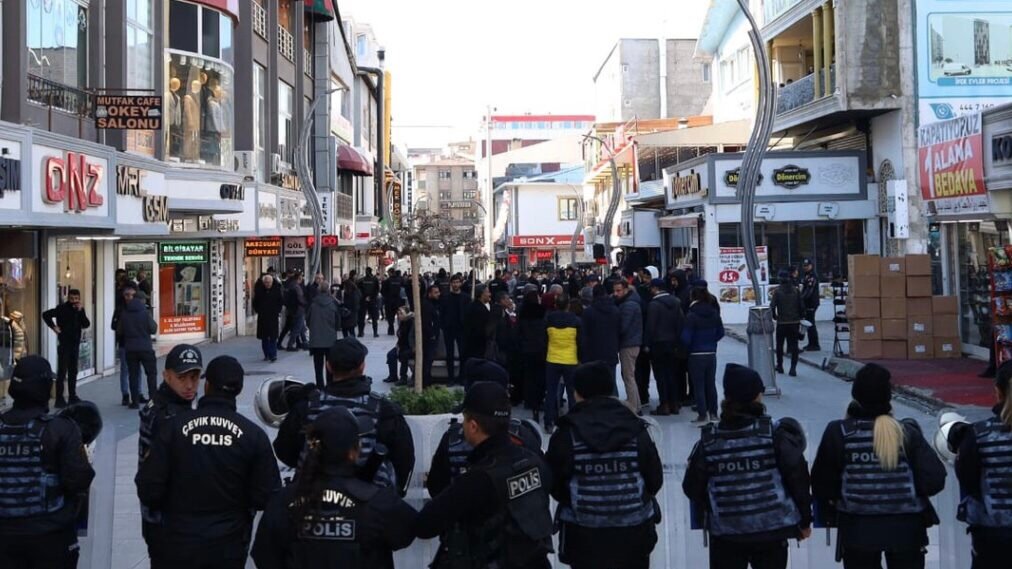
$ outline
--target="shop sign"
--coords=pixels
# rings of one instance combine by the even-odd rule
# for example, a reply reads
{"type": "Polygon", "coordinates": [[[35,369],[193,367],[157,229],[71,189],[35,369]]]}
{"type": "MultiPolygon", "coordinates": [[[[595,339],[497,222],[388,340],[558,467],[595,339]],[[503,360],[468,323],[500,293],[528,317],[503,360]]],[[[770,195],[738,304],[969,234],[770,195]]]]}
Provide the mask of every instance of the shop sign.
{"type": "MultiPolygon", "coordinates": [[[[740,179],[741,171],[740,173],[741,168],[739,167],[726,171],[724,175],[724,182],[729,187],[736,188],[740,179]]],[[[762,184],[763,179],[763,175],[760,173],[757,180],[757,186],[762,184]]]]}
{"type": "MultiPolygon", "coordinates": [[[[337,236],[331,235],[322,235],[321,237],[320,244],[321,248],[333,248],[338,246],[339,242],[337,236]]],[[[315,236],[306,236],[305,240],[307,248],[312,248],[315,243],[315,236]]]]}
{"type": "Polygon", "coordinates": [[[97,95],[95,99],[95,116],[96,128],[101,129],[136,130],[160,130],[162,125],[161,116],[162,110],[162,96],[141,96],[97,95]]]}
{"type": "Polygon", "coordinates": [[[0,198],[4,198],[4,191],[21,191],[21,162],[17,159],[4,157],[0,157],[0,198]]]}
{"type": "Polygon", "coordinates": [[[402,193],[401,184],[396,182],[391,185],[391,214],[393,226],[398,229],[401,226],[402,206],[402,193]]]}
{"type": "Polygon", "coordinates": [[[276,205],[268,203],[260,203],[258,206],[258,218],[265,219],[276,220],[278,215],[278,209],[276,205]]]}
{"type": "MultiPolygon", "coordinates": [[[[752,285],[747,268],[745,257],[745,249],[741,247],[719,247],[718,280],[723,285],[752,285]]],[[[756,250],[759,260],[759,266],[757,270],[757,275],[761,284],[768,284],[769,269],[768,262],[768,252],[766,246],[757,246],[756,250]]]]}
{"type": "Polygon", "coordinates": [[[152,223],[167,223],[169,219],[168,200],[167,196],[159,195],[149,195],[142,186],[143,173],[142,169],[121,164],[116,167],[116,193],[120,196],[138,197],[142,199],[142,217],[145,222],[152,223]]]}
{"type": "Polygon", "coordinates": [[[154,223],[167,223],[169,219],[168,199],[167,196],[155,195],[144,195],[142,198],[142,215],[145,222],[154,223]]]}
{"type": "Polygon", "coordinates": [[[300,208],[298,200],[279,197],[277,209],[278,224],[279,228],[293,231],[299,228],[300,208]]]}
{"type": "Polygon", "coordinates": [[[246,257],[281,257],[282,241],[280,237],[270,238],[246,239],[244,243],[244,252],[246,257]]]}
{"type": "Polygon", "coordinates": [[[992,153],[991,162],[993,167],[999,167],[1012,165],[1012,132],[999,134],[992,136],[992,153]]]}
{"type": "Polygon", "coordinates": [[[508,264],[512,265],[516,265],[519,264],[519,255],[517,254],[509,254],[508,257],[508,264]]]}
{"type": "Polygon", "coordinates": [[[279,173],[274,175],[274,179],[278,186],[290,190],[297,191],[301,191],[301,187],[299,179],[296,174],[288,172],[279,173]]]}
{"type": "MultiPolygon", "coordinates": [[[[563,247],[572,245],[573,235],[516,235],[510,237],[510,247],[524,248],[547,247],[563,247]]],[[[577,245],[582,245],[584,242],[584,237],[582,233],[578,236],[577,245]]]]}
{"type": "Polygon", "coordinates": [[[368,254],[371,256],[379,256],[381,257],[386,255],[386,253],[384,249],[380,248],[373,248],[368,250],[368,254]]]}
{"type": "Polygon", "coordinates": [[[473,201],[449,201],[448,206],[452,209],[469,209],[473,207],[473,201]]]}
{"type": "Polygon", "coordinates": [[[212,215],[203,215],[201,216],[173,219],[169,221],[170,232],[177,233],[186,233],[215,231],[220,233],[235,232],[240,229],[240,223],[238,219],[217,219],[212,215]]]}
{"type": "Polygon", "coordinates": [[[306,256],[307,249],[305,237],[286,237],[284,240],[284,255],[287,257],[302,257],[306,256]]]}
{"type": "Polygon", "coordinates": [[[158,257],[159,263],[169,264],[182,263],[206,263],[208,260],[208,247],[206,242],[165,242],[159,244],[158,257]]]}
{"type": "Polygon", "coordinates": [[[349,224],[340,224],[338,227],[338,235],[341,240],[350,241],[355,238],[354,232],[352,226],[349,224]]]}
{"type": "Polygon", "coordinates": [[[554,251],[550,250],[538,250],[534,252],[535,254],[535,259],[539,261],[551,261],[554,257],[554,251]]]}
{"type": "Polygon", "coordinates": [[[688,196],[698,194],[702,192],[701,181],[701,177],[699,173],[693,172],[684,176],[677,176],[672,179],[672,193],[674,198],[688,196]]]}
{"type": "Polygon", "coordinates": [[[195,315],[193,316],[164,316],[160,318],[159,329],[159,334],[175,334],[198,333],[202,333],[206,330],[205,316],[201,315],[195,315]]]}
{"type": "Polygon", "coordinates": [[[789,164],[781,168],[773,169],[773,184],[789,189],[795,189],[803,185],[808,185],[811,181],[811,175],[809,170],[792,164],[789,164]]]}
{"type": "Polygon", "coordinates": [[[78,213],[103,205],[104,199],[99,190],[105,169],[99,164],[89,163],[87,155],[72,152],[68,152],[65,159],[57,157],[47,157],[43,163],[44,190],[42,196],[43,201],[49,204],[64,203],[65,211],[78,213]]]}
{"type": "Polygon", "coordinates": [[[965,198],[969,196],[986,195],[986,188],[984,184],[983,145],[980,114],[961,116],[953,119],[921,126],[918,132],[918,163],[922,196],[925,200],[965,198]]]}
{"type": "Polygon", "coordinates": [[[321,229],[323,233],[330,233],[331,229],[333,206],[333,192],[326,191],[318,192],[318,201],[322,214],[322,227],[321,229]]]}
{"type": "Polygon", "coordinates": [[[221,200],[245,200],[245,190],[244,186],[237,184],[226,183],[220,185],[219,193],[221,200]]]}

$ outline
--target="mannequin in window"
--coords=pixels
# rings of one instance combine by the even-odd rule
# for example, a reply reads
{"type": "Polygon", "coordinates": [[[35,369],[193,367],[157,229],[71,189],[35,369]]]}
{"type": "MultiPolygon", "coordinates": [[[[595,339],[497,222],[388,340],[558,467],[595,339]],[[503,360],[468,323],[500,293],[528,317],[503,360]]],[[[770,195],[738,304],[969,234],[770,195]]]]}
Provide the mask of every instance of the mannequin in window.
{"type": "Polygon", "coordinates": [[[13,358],[15,361],[28,354],[27,332],[23,318],[23,313],[19,311],[15,310],[8,314],[12,333],[12,342],[13,358]]]}
{"type": "Polygon", "coordinates": [[[197,161],[199,154],[201,111],[200,97],[201,93],[201,83],[198,79],[190,82],[190,90],[183,98],[183,111],[182,115],[183,129],[182,154],[185,161],[197,161]]]}
{"type": "Polygon", "coordinates": [[[213,98],[212,84],[206,71],[201,71],[199,75],[201,87],[200,92],[201,114],[201,126],[200,137],[201,141],[200,150],[200,158],[208,162],[217,162],[218,158],[216,150],[216,142],[217,138],[216,131],[213,130],[213,120],[211,116],[211,102],[213,98]]]}
{"type": "Polygon", "coordinates": [[[181,80],[177,77],[172,77],[169,81],[169,89],[165,94],[164,101],[166,126],[169,140],[169,156],[179,156],[183,136],[182,127],[182,102],[180,90],[181,86],[181,80]]]}
{"type": "Polygon", "coordinates": [[[207,104],[207,114],[206,133],[205,135],[207,142],[209,157],[210,161],[216,161],[220,154],[220,139],[225,130],[225,125],[222,104],[223,89],[219,86],[213,88],[213,96],[208,99],[207,104]]]}

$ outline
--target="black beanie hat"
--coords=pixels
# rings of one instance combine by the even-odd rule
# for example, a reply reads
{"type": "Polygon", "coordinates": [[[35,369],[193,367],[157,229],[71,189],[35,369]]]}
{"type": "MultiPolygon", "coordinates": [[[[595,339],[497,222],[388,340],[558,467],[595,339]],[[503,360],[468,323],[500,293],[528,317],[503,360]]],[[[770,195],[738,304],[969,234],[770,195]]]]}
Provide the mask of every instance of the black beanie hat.
{"type": "Polygon", "coordinates": [[[43,357],[36,355],[29,355],[18,360],[14,368],[9,389],[9,393],[16,403],[27,404],[47,405],[50,398],[50,392],[53,384],[54,376],[50,363],[43,357]]]}
{"type": "Polygon", "coordinates": [[[852,386],[852,396],[865,412],[871,415],[876,416],[891,413],[891,405],[892,389],[890,372],[885,368],[877,364],[871,363],[862,367],[857,373],[852,386]]]}
{"type": "Polygon", "coordinates": [[[586,399],[611,396],[614,392],[615,387],[614,368],[610,368],[604,362],[597,361],[579,365],[573,372],[573,379],[575,390],[580,396],[586,399]]]}
{"type": "Polygon", "coordinates": [[[724,396],[726,400],[746,404],[756,400],[759,395],[765,391],[765,387],[760,375],[753,369],[738,364],[728,363],[725,368],[723,379],[724,396]]]}

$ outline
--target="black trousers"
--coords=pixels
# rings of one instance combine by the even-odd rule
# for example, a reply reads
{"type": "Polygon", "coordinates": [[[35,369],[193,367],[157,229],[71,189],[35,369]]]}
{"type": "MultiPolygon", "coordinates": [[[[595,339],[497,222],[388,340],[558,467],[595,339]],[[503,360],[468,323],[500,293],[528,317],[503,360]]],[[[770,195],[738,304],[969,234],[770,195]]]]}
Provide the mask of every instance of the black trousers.
{"type": "Polygon", "coordinates": [[[1007,541],[990,538],[971,532],[973,561],[970,569],[1006,569],[1009,565],[1008,552],[1008,545],[1007,541]]]}
{"type": "Polygon", "coordinates": [[[57,350],[58,359],[57,368],[56,393],[57,399],[63,399],[64,383],[66,382],[69,397],[76,397],[76,387],[78,372],[79,350],[80,344],[67,345],[59,344],[57,350]]]}
{"type": "Polygon", "coordinates": [[[316,385],[321,389],[331,382],[332,376],[331,372],[326,367],[326,358],[329,348],[310,348],[310,352],[313,358],[316,385]]]}
{"type": "Polygon", "coordinates": [[[446,363],[448,378],[448,382],[453,384],[455,376],[455,364],[461,363],[459,359],[462,355],[462,338],[460,329],[448,328],[442,329],[446,356],[446,363]]]}
{"type": "Polygon", "coordinates": [[[223,543],[216,540],[213,545],[197,543],[188,544],[174,543],[170,545],[161,543],[151,555],[151,569],[245,569],[248,553],[248,540],[238,540],[233,543],[223,543]]]}
{"type": "Polygon", "coordinates": [[[525,353],[521,355],[524,378],[524,401],[527,408],[531,410],[540,412],[542,409],[545,390],[546,364],[545,355],[536,353],[525,353]]]}
{"type": "Polygon", "coordinates": [[[427,387],[433,384],[432,367],[434,360],[434,356],[436,349],[436,339],[430,339],[423,342],[422,373],[423,385],[427,387]]]}
{"type": "Polygon", "coordinates": [[[816,324],[816,314],[817,308],[808,308],[805,312],[805,319],[813,325],[807,330],[808,342],[807,347],[819,347],[819,338],[816,324]]]}
{"type": "Polygon", "coordinates": [[[385,303],[384,307],[385,317],[388,326],[387,333],[389,335],[395,335],[395,324],[397,311],[400,305],[400,298],[397,303],[385,303]]]}
{"type": "Polygon", "coordinates": [[[779,322],[776,326],[776,355],[777,367],[782,368],[784,356],[784,343],[786,342],[789,353],[791,357],[791,368],[794,369],[797,365],[799,353],[799,343],[798,338],[800,325],[796,323],[794,324],[780,324],[779,322]]]}
{"type": "Polygon", "coordinates": [[[372,322],[372,327],[374,335],[378,335],[378,330],[379,310],[377,301],[373,300],[373,301],[364,302],[359,311],[358,322],[358,333],[359,337],[363,336],[365,328],[365,320],[367,313],[372,322]]]}
{"type": "Polygon", "coordinates": [[[76,569],[78,561],[79,548],[75,529],[40,535],[0,535],[0,568],[7,569],[76,569]]]}
{"type": "MultiPolygon", "coordinates": [[[[843,551],[843,569],[878,569],[882,568],[881,559],[884,554],[887,569],[923,569],[925,565],[925,550],[921,548],[901,551],[872,551],[849,549],[845,547],[843,551]]],[[[1004,566],[1007,566],[1007,552],[1005,552],[1006,561],[1004,566]]]]}
{"type": "Polygon", "coordinates": [[[639,393],[641,406],[649,404],[649,390],[651,370],[651,354],[647,351],[641,348],[635,363],[635,378],[639,393]]]}
{"type": "Polygon", "coordinates": [[[690,401],[690,395],[692,392],[692,385],[689,380],[688,369],[688,358],[675,357],[673,364],[673,387],[674,391],[672,395],[674,400],[679,404],[690,401]]]}
{"type": "Polygon", "coordinates": [[[674,411],[680,404],[680,398],[676,392],[675,381],[675,366],[676,359],[673,351],[673,346],[651,346],[650,355],[654,376],[659,395],[659,404],[668,406],[674,411]]]}
{"type": "Polygon", "coordinates": [[[140,402],[140,370],[142,365],[145,373],[149,397],[155,394],[157,390],[157,379],[156,358],[153,350],[148,350],[144,351],[126,351],[130,394],[132,402],[140,402]]]}
{"type": "Polygon", "coordinates": [[[711,536],[711,542],[709,548],[710,569],[748,569],[751,564],[751,569],[785,569],[788,561],[788,544],[786,540],[752,543],[741,543],[725,540],[711,536]]]}
{"type": "Polygon", "coordinates": [[[295,314],[286,310],[285,313],[284,323],[280,332],[277,342],[279,346],[283,345],[285,337],[291,332],[295,322],[295,314]]]}

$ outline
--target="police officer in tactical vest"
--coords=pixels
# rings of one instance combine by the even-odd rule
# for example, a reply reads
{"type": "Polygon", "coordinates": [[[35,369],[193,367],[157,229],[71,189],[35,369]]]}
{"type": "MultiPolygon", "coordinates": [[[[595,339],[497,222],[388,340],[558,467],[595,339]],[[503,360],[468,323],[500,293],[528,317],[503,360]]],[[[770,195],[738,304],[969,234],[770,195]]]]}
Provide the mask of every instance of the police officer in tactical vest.
{"type": "Polygon", "coordinates": [[[465,394],[463,406],[463,430],[465,439],[474,449],[468,459],[468,470],[422,509],[416,525],[418,537],[425,539],[446,535],[444,541],[431,567],[435,569],[548,569],[547,555],[552,551],[552,521],[549,509],[550,472],[544,462],[535,454],[510,442],[508,431],[511,409],[509,394],[503,386],[492,382],[477,382],[465,394]]]}
{"type": "Polygon", "coordinates": [[[72,569],[77,566],[78,548],[75,524],[81,495],[87,491],[95,474],[87,458],[78,426],[67,418],[48,415],[48,404],[54,376],[49,362],[39,356],[26,356],[18,361],[13,370],[9,393],[14,400],[13,408],[0,416],[0,542],[0,566],[4,569],[72,569]]]}
{"type": "Polygon", "coordinates": [[[405,494],[415,460],[412,436],[399,406],[382,396],[371,391],[371,378],[365,376],[365,361],[368,351],[357,339],[351,337],[337,340],[327,355],[327,366],[333,378],[322,390],[308,385],[303,396],[296,402],[280,426],[273,446],[278,457],[286,465],[296,468],[305,445],[304,428],[324,410],[336,406],[346,407],[358,417],[366,419],[373,427],[362,438],[362,448],[357,462],[360,479],[395,488],[401,495],[405,494]]]}
{"type": "Polygon", "coordinates": [[[845,419],[832,421],[827,425],[812,468],[813,495],[823,513],[838,525],[837,557],[843,560],[845,569],[880,568],[883,553],[889,569],[922,568],[928,539],[926,528],[938,523],[938,518],[928,499],[944,489],[946,472],[943,464],[924,438],[917,423],[909,418],[899,422],[891,416],[891,375],[884,367],[869,363],[857,373],[852,388],[852,398],[845,419]]]}
{"type": "MultiPolygon", "coordinates": [[[[457,478],[467,470],[469,454],[474,450],[464,437],[463,424],[454,416],[442,437],[434,454],[425,484],[430,496],[435,496],[444,490],[457,478]]],[[[491,381],[507,388],[509,380],[508,372],[500,365],[487,359],[473,358],[466,363],[463,377],[466,386],[481,381],[491,381]]],[[[530,420],[523,420],[517,417],[511,417],[508,428],[510,440],[513,444],[519,445],[540,456],[542,455],[542,438],[540,430],[530,420]]]]}
{"type": "Polygon", "coordinates": [[[957,451],[955,469],[963,498],[957,518],[968,524],[972,540],[973,569],[1003,569],[1009,566],[1009,546],[1012,542],[1012,434],[1012,362],[1004,362],[996,373],[996,403],[992,416],[971,425],[961,424],[961,428],[954,427],[949,433],[949,446],[957,451]]]}
{"type": "Polygon", "coordinates": [[[271,500],[259,524],[251,556],[259,569],[394,569],[392,551],[407,547],[415,539],[413,530],[417,512],[399,497],[393,489],[380,487],[358,479],[355,473],[355,464],[360,453],[360,433],[369,429],[368,421],[358,419],[345,407],[334,407],[323,412],[307,428],[307,449],[294,484],[287,486],[271,500]]]}
{"type": "Polygon", "coordinates": [[[546,459],[553,475],[552,495],[559,502],[557,518],[560,522],[560,559],[575,569],[645,569],[657,540],[655,525],[661,520],[661,512],[655,498],[663,483],[663,470],[657,449],[647,431],[647,425],[622,402],[612,396],[614,385],[614,368],[600,362],[582,364],[574,371],[575,405],[568,414],[559,419],[558,428],[551,438],[546,459]]]}
{"type": "Polygon", "coordinates": [[[804,540],[811,535],[811,503],[809,471],[804,455],[806,444],[803,428],[793,419],[785,418],[775,421],[768,416],[762,401],[764,385],[758,373],[749,368],[735,364],[727,364],[723,379],[724,399],[721,404],[721,422],[706,426],[692,452],[683,485],[684,494],[705,512],[705,528],[710,534],[709,556],[711,569],[784,569],[788,560],[788,539],[804,540]]]}
{"type": "Polygon", "coordinates": [[[372,322],[373,336],[378,337],[379,304],[380,282],[374,274],[371,267],[367,267],[365,276],[358,283],[358,287],[362,294],[362,304],[359,310],[358,319],[358,337],[363,337],[365,326],[365,320],[367,313],[372,322]]]}
{"type": "Polygon", "coordinates": [[[205,374],[205,394],[198,402],[196,410],[179,413],[161,425],[153,440],[148,455],[140,465],[136,479],[137,491],[142,505],[161,514],[160,524],[149,531],[149,547],[152,569],[242,569],[245,565],[255,511],[264,509],[270,496],[281,486],[278,468],[266,435],[260,427],[236,411],[236,397],[243,391],[244,369],[232,356],[220,356],[209,362],[205,374]]]}

